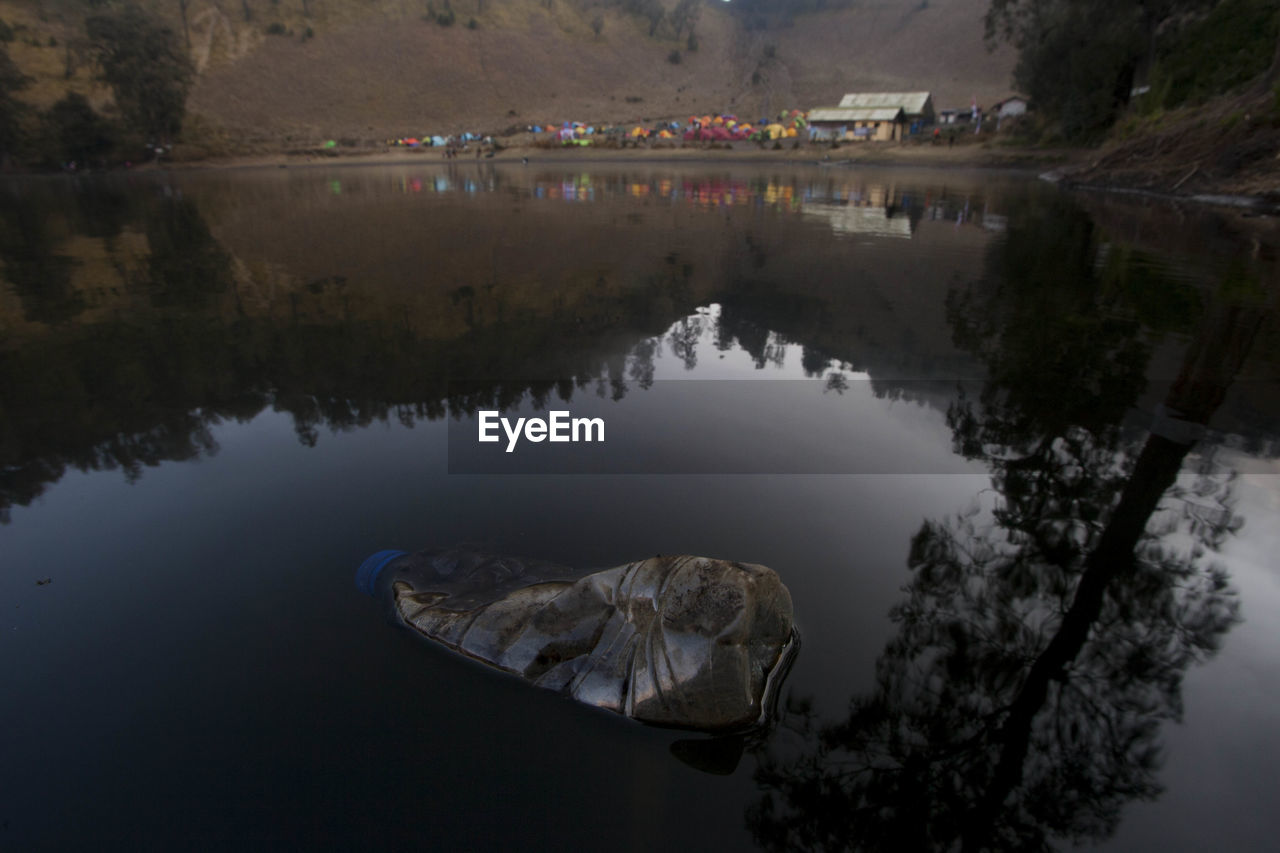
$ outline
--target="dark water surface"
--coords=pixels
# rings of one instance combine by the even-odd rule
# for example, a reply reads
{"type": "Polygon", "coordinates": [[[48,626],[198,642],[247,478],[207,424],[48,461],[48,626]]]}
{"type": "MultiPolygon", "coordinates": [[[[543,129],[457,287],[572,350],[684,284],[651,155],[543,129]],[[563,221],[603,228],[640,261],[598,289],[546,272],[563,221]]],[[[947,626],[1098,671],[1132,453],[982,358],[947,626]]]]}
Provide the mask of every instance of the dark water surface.
{"type": "Polygon", "coordinates": [[[1280,754],[1280,386],[1275,225],[1138,201],[1069,196],[1027,177],[982,173],[649,167],[431,167],[329,168],[0,182],[0,849],[1024,849],[1080,843],[1126,850],[1263,849],[1280,831],[1272,784],[1280,754]],[[690,553],[768,564],[790,588],[803,641],[776,728],[737,742],[638,726],[460,660],[394,628],[353,584],[354,567],[373,550],[459,544],[582,567],[607,567],[654,554],[690,553]],[[606,419],[604,445],[521,445],[511,455],[473,442],[479,409],[527,418],[559,408],[606,419]]]}

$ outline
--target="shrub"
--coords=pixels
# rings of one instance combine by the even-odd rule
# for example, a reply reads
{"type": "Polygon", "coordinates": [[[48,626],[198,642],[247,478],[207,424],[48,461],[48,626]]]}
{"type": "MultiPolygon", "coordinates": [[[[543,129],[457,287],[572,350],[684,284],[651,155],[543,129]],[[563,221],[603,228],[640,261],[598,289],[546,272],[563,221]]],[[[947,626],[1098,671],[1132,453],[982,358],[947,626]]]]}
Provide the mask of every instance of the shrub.
{"type": "Polygon", "coordinates": [[[1243,84],[1267,69],[1273,57],[1280,20],[1274,0],[1221,0],[1204,18],[1187,23],[1162,45],[1151,80],[1151,101],[1166,108],[1199,103],[1243,84]]]}
{"type": "Polygon", "coordinates": [[[95,112],[83,95],[71,92],[52,106],[42,117],[42,124],[45,158],[54,166],[74,160],[84,164],[104,158],[115,145],[115,130],[109,122],[95,112]]]}
{"type": "Polygon", "coordinates": [[[163,143],[179,134],[185,114],[186,99],[195,74],[193,63],[176,34],[158,18],[148,15],[135,6],[125,6],[118,12],[90,17],[84,21],[89,50],[98,68],[98,79],[110,86],[120,116],[127,131],[144,135],[148,141],[163,143]]]}
{"type": "Polygon", "coordinates": [[[267,35],[282,36],[286,34],[286,28],[281,22],[273,22],[267,26],[265,31],[267,35]]]}
{"type": "Polygon", "coordinates": [[[478,23],[475,18],[470,18],[467,24],[467,28],[471,30],[476,30],[478,27],[478,23]]]}
{"type": "Polygon", "coordinates": [[[677,65],[681,63],[682,59],[681,53],[678,49],[674,49],[667,55],[667,60],[669,63],[677,65]]]}

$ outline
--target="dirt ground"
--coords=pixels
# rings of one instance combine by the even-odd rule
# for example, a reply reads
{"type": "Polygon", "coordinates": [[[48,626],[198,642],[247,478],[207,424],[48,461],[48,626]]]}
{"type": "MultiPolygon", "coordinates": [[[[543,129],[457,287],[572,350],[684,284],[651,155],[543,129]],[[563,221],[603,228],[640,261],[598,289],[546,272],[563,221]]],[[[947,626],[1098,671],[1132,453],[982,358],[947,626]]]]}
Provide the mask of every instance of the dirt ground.
{"type": "MultiPolygon", "coordinates": [[[[491,163],[529,163],[628,162],[742,162],[822,164],[827,165],[909,165],[966,168],[1011,168],[1044,169],[1080,161],[1081,153],[1067,149],[1031,149],[982,145],[935,146],[927,143],[854,143],[835,148],[820,144],[785,145],[779,150],[750,143],[734,143],[732,147],[714,147],[704,144],[669,144],[625,148],[581,147],[549,148],[526,144],[504,148],[490,157],[474,146],[462,152],[454,162],[462,166],[470,162],[491,163]]],[[[204,160],[178,165],[183,168],[297,167],[310,165],[403,164],[434,164],[446,162],[441,148],[340,149],[328,151],[304,151],[204,160]]]]}
{"type": "Polygon", "coordinates": [[[1149,119],[1134,118],[1118,126],[1115,141],[1087,154],[1065,179],[1074,184],[1091,187],[1146,191],[1190,197],[1209,195],[1249,197],[1280,205],[1280,104],[1273,92],[1253,92],[1217,100],[1208,104],[1149,119]]]}

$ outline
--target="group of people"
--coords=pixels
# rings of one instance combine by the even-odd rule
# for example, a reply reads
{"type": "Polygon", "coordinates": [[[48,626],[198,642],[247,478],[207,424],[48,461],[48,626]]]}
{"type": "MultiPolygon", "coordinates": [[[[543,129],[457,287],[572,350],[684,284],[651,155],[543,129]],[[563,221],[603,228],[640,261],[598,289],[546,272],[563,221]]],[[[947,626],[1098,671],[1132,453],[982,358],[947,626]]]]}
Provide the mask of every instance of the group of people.
{"type": "MultiPolygon", "coordinates": [[[[443,156],[447,160],[455,160],[470,148],[466,140],[450,136],[444,148],[443,156]]],[[[477,160],[483,156],[492,158],[497,151],[497,147],[492,136],[487,135],[482,138],[477,138],[475,154],[477,160]]]]}

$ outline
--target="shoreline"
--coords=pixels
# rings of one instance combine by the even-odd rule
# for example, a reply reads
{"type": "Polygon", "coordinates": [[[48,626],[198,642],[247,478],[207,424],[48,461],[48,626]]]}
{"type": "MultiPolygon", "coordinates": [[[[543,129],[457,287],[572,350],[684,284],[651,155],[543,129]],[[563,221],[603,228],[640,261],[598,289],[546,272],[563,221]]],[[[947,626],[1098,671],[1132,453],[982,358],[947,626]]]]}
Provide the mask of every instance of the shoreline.
{"type": "Polygon", "coordinates": [[[1041,174],[1041,178],[1056,184],[1065,190],[1099,194],[1126,195],[1171,202],[1187,202],[1206,206],[1231,209],[1247,215],[1267,216],[1280,214],[1280,203],[1265,196],[1221,193],[1202,193],[1186,194],[1142,188],[1100,184],[1078,183],[1066,179],[1056,180],[1041,174]]]}
{"type": "Polygon", "coordinates": [[[1033,173],[1065,190],[1128,195],[1231,209],[1252,215],[1280,215],[1280,203],[1261,195],[1203,192],[1176,192],[1176,188],[1158,189],[1072,180],[1072,175],[1094,170],[1089,160],[1096,154],[1088,149],[1042,149],[964,144],[955,148],[925,144],[865,144],[865,148],[855,143],[832,151],[828,146],[812,145],[784,149],[687,147],[683,146],[620,148],[514,146],[500,150],[494,157],[439,159],[435,148],[342,153],[291,152],[221,158],[144,167],[189,170],[226,170],[230,169],[342,167],[446,163],[460,167],[468,163],[522,165],[527,157],[529,165],[568,164],[764,164],[850,168],[861,166],[1006,170],[1033,173]]]}
{"type": "Polygon", "coordinates": [[[546,165],[552,163],[756,163],[786,165],[818,165],[831,167],[912,165],[925,167],[984,168],[1039,170],[1073,160],[1079,153],[1066,150],[995,149],[984,146],[964,145],[951,149],[926,144],[881,146],[870,143],[862,151],[850,144],[834,151],[827,146],[813,145],[785,149],[683,147],[677,146],[654,148],[644,147],[611,149],[587,147],[550,148],[534,146],[514,146],[503,149],[491,157],[460,156],[453,160],[444,161],[442,153],[433,148],[341,152],[282,152],[142,165],[138,169],[214,170],[258,168],[302,168],[329,166],[432,164],[522,164],[526,157],[529,165],[546,165]]]}
{"type": "Polygon", "coordinates": [[[445,161],[442,151],[435,148],[334,151],[288,151],[139,164],[130,170],[138,172],[169,171],[189,172],[263,169],[422,165],[464,167],[468,165],[600,165],[604,164],[693,165],[764,165],[842,168],[871,167],[1017,171],[1034,175],[1067,191],[1125,195],[1233,209],[1249,216],[1280,215],[1280,202],[1265,195],[1207,191],[1180,191],[1175,187],[1134,186],[1105,182],[1107,169],[1098,170],[1097,152],[1089,149],[1046,149],[969,143],[953,147],[916,143],[849,143],[834,151],[827,145],[808,144],[776,150],[756,147],[712,148],[701,145],[623,148],[510,146],[489,157],[461,156],[445,161]]]}

